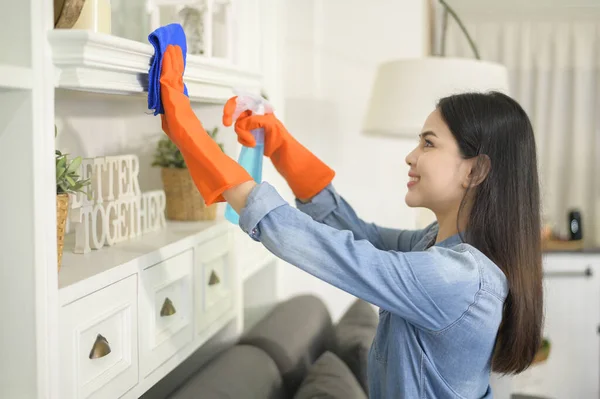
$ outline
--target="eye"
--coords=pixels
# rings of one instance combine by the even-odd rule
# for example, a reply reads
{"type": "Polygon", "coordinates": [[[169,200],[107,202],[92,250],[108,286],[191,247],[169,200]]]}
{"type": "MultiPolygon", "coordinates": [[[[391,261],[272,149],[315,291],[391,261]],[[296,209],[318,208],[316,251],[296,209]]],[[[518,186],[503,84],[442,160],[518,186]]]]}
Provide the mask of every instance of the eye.
{"type": "Polygon", "coordinates": [[[424,147],[433,147],[433,143],[429,140],[428,139],[424,139],[424,147]]]}

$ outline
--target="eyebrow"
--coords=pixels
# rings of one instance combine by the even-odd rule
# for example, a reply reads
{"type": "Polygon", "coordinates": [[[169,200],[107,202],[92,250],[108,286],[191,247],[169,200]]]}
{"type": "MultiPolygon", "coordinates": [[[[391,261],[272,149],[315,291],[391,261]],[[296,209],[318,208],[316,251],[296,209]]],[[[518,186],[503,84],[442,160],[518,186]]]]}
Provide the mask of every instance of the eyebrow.
{"type": "Polygon", "coordinates": [[[437,138],[438,136],[432,131],[426,131],[420,134],[419,135],[420,138],[424,138],[428,136],[433,136],[437,138]]]}

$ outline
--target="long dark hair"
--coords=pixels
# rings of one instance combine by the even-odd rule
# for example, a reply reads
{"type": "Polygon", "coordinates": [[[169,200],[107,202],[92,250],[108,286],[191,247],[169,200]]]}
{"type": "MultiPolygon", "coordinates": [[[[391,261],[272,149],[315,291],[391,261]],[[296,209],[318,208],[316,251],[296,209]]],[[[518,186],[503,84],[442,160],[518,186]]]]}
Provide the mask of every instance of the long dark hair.
{"type": "MultiPolygon", "coordinates": [[[[467,196],[471,197],[470,212],[463,240],[478,249],[499,266],[507,278],[509,290],[504,306],[502,321],[499,328],[492,360],[492,370],[501,374],[519,373],[530,365],[541,343],[541,332],[543,320],[543,299],[542,274],[540,196],[535,140],[532,126],[526,113],[518,103],[508,96],[498,92],[458,94],[441,99],[438,104],[441,115],[456,139],[463,157],[468,158],[488,159],[489,172],[483,181],[468,190],[459,212],[463,212],[467,196]]],[[[475,164],[483,167],[483,161],[475,164]]]]}

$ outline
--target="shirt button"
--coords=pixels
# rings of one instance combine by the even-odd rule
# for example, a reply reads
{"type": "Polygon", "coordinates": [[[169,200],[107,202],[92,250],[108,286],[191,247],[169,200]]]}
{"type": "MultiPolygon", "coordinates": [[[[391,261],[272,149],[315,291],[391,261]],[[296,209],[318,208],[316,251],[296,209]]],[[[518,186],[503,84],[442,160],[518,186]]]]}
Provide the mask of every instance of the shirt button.
{"type": "Polygon", "coordinates": [[[252,235],[256,236],[258,234],[258,230],[255,226],[255,228],[253,228],[251,232],[252,234],[252,235]]]}

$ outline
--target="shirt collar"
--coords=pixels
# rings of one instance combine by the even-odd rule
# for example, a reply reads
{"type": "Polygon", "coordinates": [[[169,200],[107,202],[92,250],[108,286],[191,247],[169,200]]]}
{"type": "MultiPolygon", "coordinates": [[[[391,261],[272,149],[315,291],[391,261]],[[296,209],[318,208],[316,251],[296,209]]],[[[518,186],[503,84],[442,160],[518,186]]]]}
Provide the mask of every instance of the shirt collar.
{"type": "Polygon", "coordinates": [[[425,235],[424,240],[427,244],[427,248],[434,246],[446,248],[452,247],[463,243],[462,237],[458,233],[447,238],[440,242],[436,243],[435,242],[439,229],[438,223],[435,222],[430,225],[426,234],[425,235]]]}

